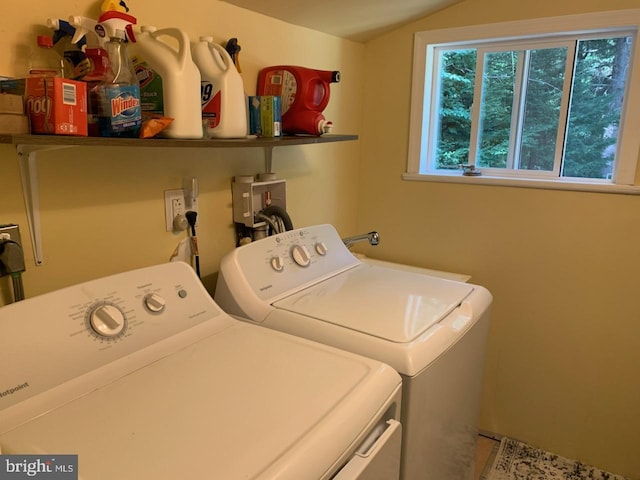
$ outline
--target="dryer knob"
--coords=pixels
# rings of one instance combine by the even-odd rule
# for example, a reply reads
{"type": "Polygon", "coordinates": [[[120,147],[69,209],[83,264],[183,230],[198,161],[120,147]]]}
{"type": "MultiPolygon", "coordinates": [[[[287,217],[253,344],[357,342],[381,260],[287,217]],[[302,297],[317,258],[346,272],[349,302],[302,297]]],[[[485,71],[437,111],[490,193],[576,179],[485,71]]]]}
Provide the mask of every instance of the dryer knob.
{"type": "Polygon", "coordinates": [[[152,312],[156,313],[160,313],[165,309],[166,303],[163,297],[159,295],[154,293],[150,293],[144,297],[144,304],[147,309],[152,312]]]}
{"type": "Polygon", "coordinates": [[[310,263],[310,254],[307,248],[303,245],[296,245],[292,247],[291,252],[293,259],[295,263],[302,267],[307,267],[310,263]]]}
{"type": "Polygon", "coordinates": [[[318,254],[322,256],[324,256],[328,253],[328,249],[325,243],[323,242],[319,242],[315,244],[315,249],[318,254]]]}
{"type": "Polygon", "coordinates": [[[101,337],[111,338],[117,336],[123,332],[126,324],[123,312],[115,306],[110,304],[103,304],[105,305],[100,305],[90,312],[89,319],[92,330],[101,337]]]}
{"type": "Polygon", "coordinates": [[[278,256],[273,256],[270,260],[271,267],[276,271],[281,272],[279,271],[283,271],[284,267],[284,263],[282,257],[278,256]]]}

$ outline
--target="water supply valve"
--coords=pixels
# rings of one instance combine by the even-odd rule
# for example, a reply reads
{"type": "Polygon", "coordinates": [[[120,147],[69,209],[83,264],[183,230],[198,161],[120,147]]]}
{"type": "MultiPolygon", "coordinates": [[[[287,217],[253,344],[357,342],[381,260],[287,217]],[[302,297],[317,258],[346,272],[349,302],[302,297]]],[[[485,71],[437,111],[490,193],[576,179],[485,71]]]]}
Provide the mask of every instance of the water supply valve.
{"type": "Polygon", "coordinates": [[[259,180],[267,179],[263,181],[255,181],[253,176],[244,176],[236,176],[232,185],[233,212],[234,222],[242,224],[249,228],[256,228],[264,225],[264,220],[258,215],[268,207],[278,207],[286,211],[286,180],[263,175],[259,180]]]}
{"type": "Polygon", "coordinates": [[[375,246],[379,244],[380,240],[380,234],[376,231],[372,231],[364,234],[348,237],[342,239],[343,243],[349,248],[355,243],[363,241],[368,241],[371,246],[375,246]]]}

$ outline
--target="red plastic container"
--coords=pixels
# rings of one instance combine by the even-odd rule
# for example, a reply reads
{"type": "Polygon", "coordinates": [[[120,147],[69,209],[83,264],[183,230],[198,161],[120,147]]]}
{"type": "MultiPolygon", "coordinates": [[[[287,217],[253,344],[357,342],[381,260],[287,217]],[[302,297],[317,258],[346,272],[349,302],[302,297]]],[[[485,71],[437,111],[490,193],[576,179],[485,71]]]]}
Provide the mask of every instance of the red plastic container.
{"type": "Polygon", "coordinates": [[[282,97],[282,132],[290,134],[299,134],[322,135],[333,124],[326,120],[322,114],[329,101],[330,95],[330,83],[338,83],[340,79],[340,71],[333,71],[317,70],[304,67],[283,65],[268,67],[260,71],[258,78],[258,95],[273,95],[282,97]]]}

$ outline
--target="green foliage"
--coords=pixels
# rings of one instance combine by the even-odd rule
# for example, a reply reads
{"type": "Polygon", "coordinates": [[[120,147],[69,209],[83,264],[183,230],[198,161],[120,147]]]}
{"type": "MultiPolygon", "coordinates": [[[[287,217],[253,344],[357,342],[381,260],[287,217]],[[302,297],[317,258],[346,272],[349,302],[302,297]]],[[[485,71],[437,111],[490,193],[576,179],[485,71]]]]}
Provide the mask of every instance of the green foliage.
{"type": "Polygon", "coordinates": [[[610,173],[615,151],[616,138],[620,119],[630,44],[625,38],[580,41],[577,55],[576,74],[574,79],[572,107],[570,113],[565,155],[564,175],[573,177],[604,178],[610,173]]]}
{"type": "MultiPolygon", "coordinates": [[[[481,167],[512,168],[549,171],[553,169],[557,140],[565,136],[558,134],[568,52],[566,46],[525,51],[499,51],[486,54],[482,77],[482,103],[479,129],[479,152],[476,164],[481,167]],[[513,129],[519,129],[520,146],[515,161],[509,145],[513,129]],[[519,75],[519,63],[527,59],[528,69],[519,75]],[[525,101],[520,105],[519,98],[525,101]]],[[[629,58],[630,42],[626,37],[578,41],[576,50],[571,100],[564,150],[563,175],[573,177],[604,178],[611,172],[629,58]]],[[[455,168],[460,164],[468,163],[471,132],[471,109],[474,99],[477,52],[473,49],[446,51],[442,53],[439,92],[439,127],[436,162],[437,168],[455,168]]]]}
{"type": "Polygon", "coordinates": [[[442,67],[440,80],[439,117],[439,139],[437,151],[437,162],[438,168],[456,168],[461,163],[466,164],[469,154],[469,147],[471,127],[471,107],[473,103],[473,97],[475,78],[476,50],[457,50],[445,52],[442,57],[442,67]]]}

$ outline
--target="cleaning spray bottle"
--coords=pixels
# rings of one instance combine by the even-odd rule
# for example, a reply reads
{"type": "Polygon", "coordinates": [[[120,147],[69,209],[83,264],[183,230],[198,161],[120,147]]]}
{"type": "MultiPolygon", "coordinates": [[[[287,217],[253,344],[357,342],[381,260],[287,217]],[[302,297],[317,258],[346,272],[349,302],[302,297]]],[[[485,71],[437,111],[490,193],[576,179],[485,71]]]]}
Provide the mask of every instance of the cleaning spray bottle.
{"type": "Polygon", "coordinates": [[[75,31],[71,41],[75,44],[83,42],[86,44],[84,50],[88,64],[88,71],[82,79],[87,85],[87,91],[88,135],[94,137],[99,136],[98,119],[98,104],[96,92],[94,90],[97,85],[104,81],[106,73],[109,67],[108,54],[105,47],[108,38],[98,36],[95,29],[98,22],[93,19],[81,16],[69,16],[69,23],[74,27],[75,31]]]}
{"type": "Polygon", "coordinates": [[[76,42],[73,41],[76,31],[75,27],[65,20],[51,18],[47,20],[47,25],[53,32],[53,40],[54,48],[64,59],[68,66],[68,77],[75,80],[79,80],[90,71],[90,64],[83,49],[86,42],[84,36],[76,42]]]}
{"type": "Polygon", "coordinates": [[[142,120],[139,84],[130,60],[126,39],[125,31],[133,36],[131,28],[136,22],[135,17],[119,11],[107,11],[99,17],[95,30],[99,37],[109,39],[105,45],[108,54],[109,66],[104,78],[90,93],[90,97],[94,97],[97,103],[98,127],[98,136],[138,137],[142,120]]]}
{"type": "Polygon", "coordinates": [[[89,64],[89,70],[82,79],[88,82],[103,79],[108,67],[108,55],[105,47],[107,38],[98,36],[95,29],[98,23],[96,20],[81,16],[69,16],[69,23],[75,30],[71,42],[81,46],[84,44],[84,52],[89,64]]]}

